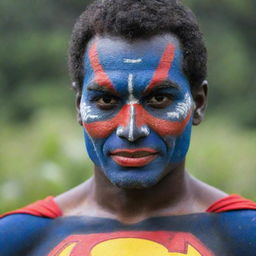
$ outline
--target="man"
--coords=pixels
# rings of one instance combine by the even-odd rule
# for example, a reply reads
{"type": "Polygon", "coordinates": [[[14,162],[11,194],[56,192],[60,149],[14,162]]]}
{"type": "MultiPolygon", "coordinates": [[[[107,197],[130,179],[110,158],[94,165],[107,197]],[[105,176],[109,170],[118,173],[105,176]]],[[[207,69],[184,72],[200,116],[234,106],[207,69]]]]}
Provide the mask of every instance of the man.
{"type": "Polygon", "coordinates": [[[21,209],[4,215],[0,222],[0,255],[9,256],[16,255],[83,256],[178,256],[182,255],[199,256],[211,256],[216,255],[227,256],[256,255],[255,203],[236,195],[228,196],[223,192],[199,181],[187,173],[185,166],[185,158],[188,150],[192,125],[198,125],[202,121],[206,107],[207,93],[206,70],[206,52],[197,23],[192,13],[179,2],[174,0],[105,0],[93,2],[81,16],[74,27],[71,43],[69,64],[74,88],[76,92],[76,104],[79,122],[84,128],[85,141],[88,153],[95,165],[94,176],[89,180],[75,188],[55,198],[50,197],[21,209]]]}

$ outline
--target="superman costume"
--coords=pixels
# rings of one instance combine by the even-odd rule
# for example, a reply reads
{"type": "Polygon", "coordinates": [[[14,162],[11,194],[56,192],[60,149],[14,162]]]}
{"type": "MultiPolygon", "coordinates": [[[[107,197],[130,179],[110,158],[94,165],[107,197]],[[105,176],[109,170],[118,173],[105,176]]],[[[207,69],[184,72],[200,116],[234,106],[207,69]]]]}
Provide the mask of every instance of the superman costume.
{"type": "Polygon", "coordinates": [[[113,219],[90,217],[62,217],[62,213],[58,205],[54,201],[52,196],[18,210],[2,215],[0,221],[0,256],[26,255],[31,256],[124,256],[180,256],[184,255],[197,256],[256,256],[256,204],[237,195],[231,195],[216,202],[207,209],[206,213],[192,214],[188,215],[159,217],[150,218],[132,225],[123,224],[113,219]]]}

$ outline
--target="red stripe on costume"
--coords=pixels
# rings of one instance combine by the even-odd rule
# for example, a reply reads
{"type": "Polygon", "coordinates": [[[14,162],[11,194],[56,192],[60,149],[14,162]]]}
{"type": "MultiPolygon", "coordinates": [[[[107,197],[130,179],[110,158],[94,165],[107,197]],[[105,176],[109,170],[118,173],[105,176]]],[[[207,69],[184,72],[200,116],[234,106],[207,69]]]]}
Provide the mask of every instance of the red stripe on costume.
{"type": "Polygon", "coordinates": [[[163,81],[167,79],[169,71],[171,67],[175,54],[175,46],[171,44],[168,44],[162,56],[159,64],[148,87],[146,89],[146,93],[150,92],[158,83],[163,81]]]}
{"type": "Polygon", "coordinates": [[[210,213],[217,213],[230,211],[237,210],[246,210],[244,209],[251,210],[256,210],[256,203],[250,200],[244,198],[238,195],[234,194],[232,195],[231,195],[219,200],[211,205],[206,211],[210,213]]]}
{"type": "Polygon", "coordinates": [[[14,214],[27,214],[42,217],[52,218],[56,218],[62,216],[62,212],[59,206],[54,201],[52,196],[50,196],[42,200],[40,200],[33,203],[23,208],[0,215],[0,219],[1,218],[14,214]]]}
{"type": "Polygon", "coordinates": [[[114,93],[117,94],[117,93],[114,88],[112,83],[107,74],[104,70],[100,62],[97,51],[97,46],[95,42],[90,48],[89,51],[89,57],[92,68],[95,74],[95,81],[98,85],[106,87],[108,89],[114,93]]]}

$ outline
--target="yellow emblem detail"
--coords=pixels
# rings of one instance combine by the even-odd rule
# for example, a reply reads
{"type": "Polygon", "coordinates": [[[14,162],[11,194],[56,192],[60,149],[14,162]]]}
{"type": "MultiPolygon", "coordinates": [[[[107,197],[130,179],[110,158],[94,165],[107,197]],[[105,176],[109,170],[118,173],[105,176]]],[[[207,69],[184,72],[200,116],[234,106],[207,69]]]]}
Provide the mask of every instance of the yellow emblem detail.
{"type": "Polygon", "coordinates": [[[70,256],[73,249],[77,244],[77,242],[74,242],[70,244],[59,254],[57,255],[59,256],[70,256]]]}
{"type": "Polygon", "coordinates": [[[96,245],[91,251],[90,256],[186,256],[184,255],[191,256],[202,256],[195,248],[190,245],[188,245],[187,253],[168,252],[168,249],[162,245],[156,242],[150,240],[133,238],[117,238],[119,239],[114,239],[103,242],[96,245]]]}

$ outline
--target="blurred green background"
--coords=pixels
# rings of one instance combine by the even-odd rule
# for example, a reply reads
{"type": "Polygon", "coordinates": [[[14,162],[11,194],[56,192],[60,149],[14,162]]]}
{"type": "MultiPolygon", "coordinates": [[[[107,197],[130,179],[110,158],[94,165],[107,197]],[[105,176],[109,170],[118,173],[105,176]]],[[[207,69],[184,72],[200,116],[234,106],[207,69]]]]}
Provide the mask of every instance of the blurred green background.
{"type": "MultiPolygon", "coordinates": [[[[66,66],[68,43],[73,24],[89,1],[73,0],[54,1],[50,0],[28,0],[18,1],[0,0],[0,30],[1,34],[0,63],[0,213],[15,208],[52,194],[55,195],[69,189],[87,179],[91,174],[92,166],[84,151],[82,129],[76,122],[74,103],[74,95],[71,89],[66,66]]],[[[191,147],[187,163],[189,171],[201,179],[229,193],[238,193],[255,200],[256,196],[256,80],[255,72],[256,56],[255,50],[256,40],[256,4],[255,0],[223,0],[215,2],[208,0],[184,0],[196,13],[204,33],[209,53],[209,73],[210,95],[208,113],[205,122],[199,127],[194,128],[191,147]]]]}

